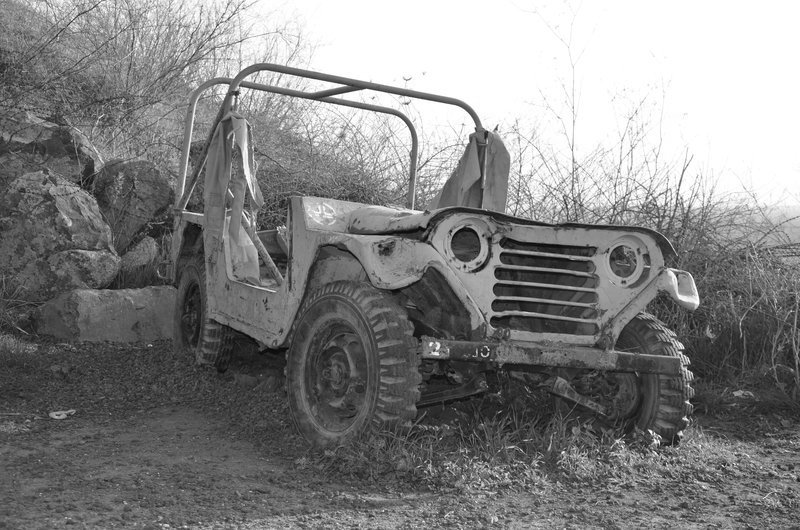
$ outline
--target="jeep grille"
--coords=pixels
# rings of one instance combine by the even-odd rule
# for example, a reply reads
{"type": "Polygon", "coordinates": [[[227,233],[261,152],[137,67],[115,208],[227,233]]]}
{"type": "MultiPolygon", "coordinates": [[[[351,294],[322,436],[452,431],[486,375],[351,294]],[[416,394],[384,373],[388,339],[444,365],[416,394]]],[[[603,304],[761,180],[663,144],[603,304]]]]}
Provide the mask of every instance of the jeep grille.
{"type": "Polygon", "coordinates": [[[500,241],[499,257],[495,261],[492,314],[490,322],[493,327],[504,327],[514,330],[530,332],[587,335],[594,335],[599,331],[598,298],[598,279],[592,259],[597,251],[596,247],[589,247],[531,243],[506,238],[500,241]]]}

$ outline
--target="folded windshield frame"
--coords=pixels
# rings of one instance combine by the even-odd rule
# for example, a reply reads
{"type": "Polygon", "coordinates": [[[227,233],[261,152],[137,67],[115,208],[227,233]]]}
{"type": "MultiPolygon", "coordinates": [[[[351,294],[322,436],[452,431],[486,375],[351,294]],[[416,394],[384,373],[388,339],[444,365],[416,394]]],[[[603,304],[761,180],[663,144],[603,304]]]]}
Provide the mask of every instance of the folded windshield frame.
{"type": "Polygon", "coordinates": [[[403,113],[393,108],[333,97],[365,90],[374,91],[457,106],[467,112],[473,121],[477,133],[484,130],[479,118],[473,109],[463,101],[450,97],[328,74],[270,63],[259,63],[244,69],[234,78],[219,77],[207,81],[194,90],[190,96],[184,128],[184,137],[180,162],[178,184],[176,191],[176,209],[181,210],[185,209],[192,191],[205,162],[213,134],[217,125],[228,112],[233,109],[234,99],[239,93],[240,88],[254,89],[267,92],[392,115],[401,119],[409,128],[411,140],[409,187],[405,206],[414,210],[416,186],[416,167],[418,151],[418,137],[412,121],[403,113]],[[221,84],[228,84],[228,90],[208,134],[200,159],[201,163],[196,166],[187,184],[188,165],[198,99],[210,88],[221,84]],[[246,81],[247,77],[262,71],[269,71],[309,79],[318,80],[337,85],[331,88],[311,92],[246,81]]]}

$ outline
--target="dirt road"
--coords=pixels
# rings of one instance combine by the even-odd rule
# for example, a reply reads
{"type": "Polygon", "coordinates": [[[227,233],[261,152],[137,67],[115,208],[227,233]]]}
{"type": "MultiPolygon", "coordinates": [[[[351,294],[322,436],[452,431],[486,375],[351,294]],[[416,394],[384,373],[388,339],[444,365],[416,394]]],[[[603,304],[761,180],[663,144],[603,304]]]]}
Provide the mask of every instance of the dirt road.
{"type": "Polygon", "coordinates": [[[134,347],[40,344],[0,356],[0,509],[0,528],[439,528],[703,527],[790,527],[800,524],[800,420],[791,410],[759,410],[735,405],[713,415],[700,414],[685,446],[660,457],[638,460],[632,455],[631,468],[590,481],[544,469],[540,485],[522,491],[460,488],[434,490],[386,475],[365,480],[326,472],[293,429],[287,415],[279,360],[253,355],[242,356],[225,376],[194,368],[189,360],[173,358],[168,344],[134,347]],[[60,420],[50,418],[49,412],[76,410],[60,420]],[[745,420],[728,413],[733,408],[749,412],[745,420]]]}

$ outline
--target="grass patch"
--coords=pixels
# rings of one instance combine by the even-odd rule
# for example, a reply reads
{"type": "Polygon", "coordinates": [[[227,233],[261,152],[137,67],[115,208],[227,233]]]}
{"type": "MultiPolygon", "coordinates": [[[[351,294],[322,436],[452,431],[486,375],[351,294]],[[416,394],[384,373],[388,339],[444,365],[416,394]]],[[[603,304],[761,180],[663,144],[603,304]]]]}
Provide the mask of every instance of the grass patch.
{"type": "Polygon", "coordinates": [[[661,482],[718,482],[721,476],[741,476],[758,471],[758,465],[752,462],[727,440],[691,428],[680,447],[661,447],[659,438],[651,432],[638,431],[626,434],[610,429],[599,429],[592,424],[561,416],[554,412],[525,413],[512,409],[489,416],[477,408],[465,422],[455,425],[429,425],[421,422],[408,429],[372,433],[349,445],[321,451],[312,451],[295,462],[302,467],[313,467],[331,477],[344,477],[399,489],[424,487],[432,491],[462,494],[519,492],[538,493],[561,485],[617,490],[661,482]]]}
{"type": "Polygon", "coordinates": [[[30,311],[39,304],[26,300],[25,293],[23,287],[12,282],[5,275],[0,275],[0,332],[7,331],[28,333],[23,329],[30,318],[30,311]]]}
{"type": "MultiPolygon", "coordinates": [[[[295,462],[302,467],[310,467],[331,477],[347,477],[360,483],[366,482],[392,489],[411,489],[423,487],[431,491],[461,494],[540,493],[561,487],[609,491],[621,494],[633,488],[685,488],[701,491],[723,481],[769,473],[747,454],[747,445],[712,428],[708,433],[695,425],[688,428],[681,445],[665,448],[656,434],[639,430],[627,433],[578,417],[561,415],[549,402],[547,397],[528,395],[523,400],[518,393],[512,400],[495,395],[451,405],[447,408],[433,408],[410,428],[371,433],[346,446],[322,450],[312,450],[295,462]]],[[[710,385],[705,389],[709,402],[722,404],[731,392],[710,385]]],[[[736,424],[736,437],[741,438],[751,429],[742,421],[736,424]]]]}
{"type": "Polygon", "coordinates": [[[302,466],[312,466],[329,475],[411,487],[423,486],[433,491],[448,491],[463,493],[537,492],[557,482],[594,483],[630,477],[634,469],[647,468],[662,455],[659,438],[652,433],[637,432],[625,434],[620,430],[601,426],[590,420],[560,415],[542,395],[529,394],[522,400],[519,395],[509,400],[497,395],[450,405],[448,418],[442,418],[435,407],[409,428],[370,433],[346,446],[311,452],[296,463],[302,466]]]}
{"type": "Polygon", "coordinates": [[[37,352],[39,348],[37,344],[17,338],[16,336],[0,331],[0,354],[11,359],[15,359],[21,356],[32,354],[37,352]]]}

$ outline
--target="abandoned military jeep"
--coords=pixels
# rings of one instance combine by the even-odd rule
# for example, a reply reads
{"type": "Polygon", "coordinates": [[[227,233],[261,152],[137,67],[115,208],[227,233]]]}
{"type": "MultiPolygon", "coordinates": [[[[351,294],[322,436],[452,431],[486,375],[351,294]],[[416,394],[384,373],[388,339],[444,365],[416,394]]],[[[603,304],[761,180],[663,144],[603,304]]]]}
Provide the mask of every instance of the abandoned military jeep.
{"type": "Polygon", "coordinates": [[[214,78],[191,94],[183,145],[172,249],[172,276],[177,287],[174,340],[177,351],[192,350],[198,361],[224,370],[238,337],[247,336],[264,349],[286,349],[286,388],[293,419],[299,431],[314,445],[343,444],[369,429],[414,420],[419,406],[466,397],[487,390],[487,376],[502,371],[535,376],[557,399],[612,423],[655,431],[665,443],[676,443],[687,426],[693,392],[689,363],[675,335],[644,310],[661,291],[690,311],[700,304],[692,275],[665,265],[675,250],[661,234],[645,228],[572,224],[553,225],[504,215],[509,155],[496,135],[485,130],[473,109],[458,99],[271,64],[255,64],[232,78],[214,78]],[[258,231],[255,216],[264,199],[255,180],[251,129],[236,108],[240,89],[257,90],[394,115],[408,124],[411,140],[407,209],[391,208],[316,197],[291,197],[285,228],[258,231]],[[399,110],[336,97],[364,89],[458,106],[470,115],[476,127],[457,169],[431,207],[422,212],[414,209],[417,138],[413,123],[399,110]],[[228,89],[199,159],[187,180],[196,104],[208,88],[222,84],[228,89]],[[332,87],[310,93],[246,80],[262,70],[325,82],[332,87]],[[202,174],[202,212],[186,208],[202,174]]]}

